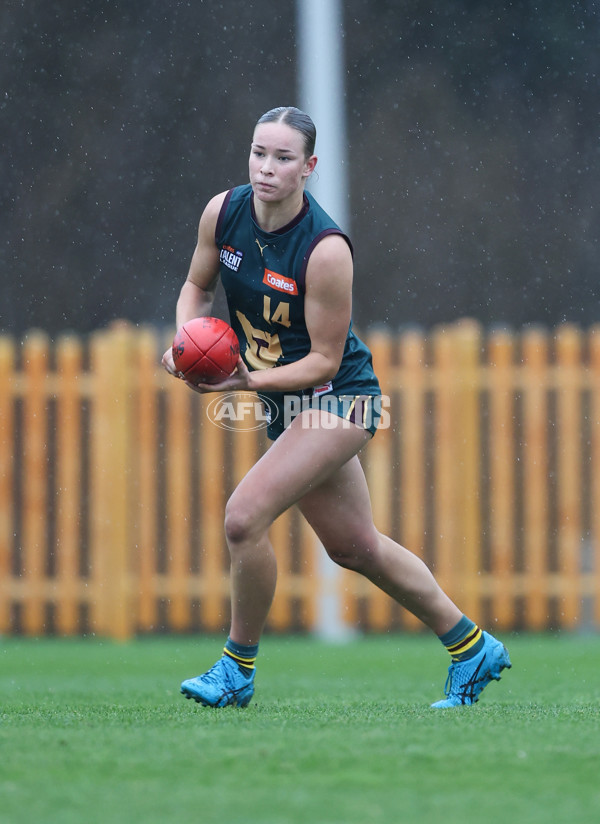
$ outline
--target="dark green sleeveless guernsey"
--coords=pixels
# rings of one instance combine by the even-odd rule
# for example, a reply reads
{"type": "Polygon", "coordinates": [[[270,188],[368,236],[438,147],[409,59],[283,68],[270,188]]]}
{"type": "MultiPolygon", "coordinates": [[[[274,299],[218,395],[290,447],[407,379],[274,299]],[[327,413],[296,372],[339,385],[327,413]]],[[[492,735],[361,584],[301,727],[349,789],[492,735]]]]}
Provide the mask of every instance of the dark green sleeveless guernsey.
{"type": "MultiPolygon", "coordinates": [[[[309,257],[318,242],[329,234],[342,235],[352,250],[350,241],[309,193],[305,193],[303,209],[290,224],[273,233],[263,231],[255,220],[252,189],[250,184],[234,188],[227,193],[217,223],[215,239],[220,251],[220,274],[227,300],[231,325],[239,338],[241,355],[250,370],[276,367],[297,361],[309,353],[311,344],[304,317],[305,276],[309,257]]],[[[354,333],[350,322],[341,364],[338,373],[330,383],[322,387],[307,387],[297,394],[304,395],[331,393],[335,395],[380,395],[380,388],[373,370],[370,350],[354,333]]],[[[261,396],[271,398],[278,404],[281,400],[281,393],[261,392],[261,396]]]]}

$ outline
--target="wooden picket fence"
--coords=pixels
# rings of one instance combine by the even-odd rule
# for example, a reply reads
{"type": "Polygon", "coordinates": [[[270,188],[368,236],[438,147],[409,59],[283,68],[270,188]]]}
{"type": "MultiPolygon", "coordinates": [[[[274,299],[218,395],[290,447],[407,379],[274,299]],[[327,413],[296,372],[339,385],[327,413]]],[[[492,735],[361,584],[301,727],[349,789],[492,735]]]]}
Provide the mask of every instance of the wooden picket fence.
{"type": "MultiPolygon", "coordinates": [[[[250,431],[242,420],[233,431],[217,427],[208,414],[213,395],[201,397],[164,373],[158,361],[168,342],[158,331],[119,323],[84,340],[66,335],[54,342],[35,330],[20,342],[0,336],[0,634],[97,634],[121,639],[150,632],[224,631],[228,623],[228,555],[221,526],[227,495],[266,446],[263,430],[250,431]]],[[[380,430],[361,456],[371,489],[377,527],[425,558],[443,587],[468,614],[493,629],[600,628],[600,326],[584,332],[570,324],[553,329],[484,332],[475,322],[467,320],[425,333],[413,329],[394,336],[382,329],[366,335],[383,389],[389,399],[389,426],[380,430]]],[[[308,631],[319,625],[324,598],[335,599],[343,620],[367,631],[418,628],[418,622],[365,580],[349,572],[325,576],[313,534],[294,510],[277,520],[271,531],[279,562],[278,590],[268,624],[271,631],[308,631]]]]}

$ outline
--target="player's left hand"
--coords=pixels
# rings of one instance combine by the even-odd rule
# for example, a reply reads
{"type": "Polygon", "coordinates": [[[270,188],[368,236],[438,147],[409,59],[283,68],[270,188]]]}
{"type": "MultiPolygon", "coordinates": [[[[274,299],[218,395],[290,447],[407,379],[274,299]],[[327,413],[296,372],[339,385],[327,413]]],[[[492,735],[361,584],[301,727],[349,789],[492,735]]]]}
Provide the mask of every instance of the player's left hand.
{"type": "Polygon", "coordinates": [[[240,391],[250,389],[250,373],[243,359],[239,357],[236,368],[230,376],[224,380],[218,383],[199,383],[195,384],[185,380],[186,384],[195,391],[201,393],[229,391],[240,391]]]}

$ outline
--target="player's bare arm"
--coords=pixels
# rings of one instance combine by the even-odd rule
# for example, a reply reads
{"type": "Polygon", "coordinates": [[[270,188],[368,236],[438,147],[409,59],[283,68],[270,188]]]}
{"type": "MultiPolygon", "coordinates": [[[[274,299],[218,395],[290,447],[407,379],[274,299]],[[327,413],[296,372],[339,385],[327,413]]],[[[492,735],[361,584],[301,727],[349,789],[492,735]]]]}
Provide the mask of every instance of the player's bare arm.
{"type": "MultiPolygon", "coordinates": [[[[226,193],[224,192],[210,199],[199,221],[197,243],[191,261],[187,277],[181,289],[176,308],[176,324],[177,330],[187,321],[197,317],[210,316],[219,277],[219,251],[215,241],[215,231],[218,218],[226,193]]],[[[170,348],[163,354],[162,363],[165,369],[173,375],[177,374],[172,358],[172,353],[170,348]]]]}
{"type": "Polygon", "coordinates": [[[178,329],[184,323],[192,318],[210,315],[219,276],[219,250],[215,242],[215,231],[218,218],[226,193],[224,192],[210,199],[199,221],[197,243],[191,261],[187,277],[182,287],[177,304],[176,315],[176,324],[178,329]]]}

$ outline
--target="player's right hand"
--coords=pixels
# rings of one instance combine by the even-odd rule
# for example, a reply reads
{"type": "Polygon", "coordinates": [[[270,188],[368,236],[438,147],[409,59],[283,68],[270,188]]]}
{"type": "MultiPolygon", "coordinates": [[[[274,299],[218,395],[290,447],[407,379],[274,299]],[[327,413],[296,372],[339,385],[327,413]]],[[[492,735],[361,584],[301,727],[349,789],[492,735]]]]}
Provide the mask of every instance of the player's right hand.
{"type": "Polygon", "coordinates": [[[161,363],[163,367],[170,374],[176,377],[180,377],[180,376],[175,366],[172,353],[172,349],[173,348],[169,347],[162,357],[161,363]]]}

